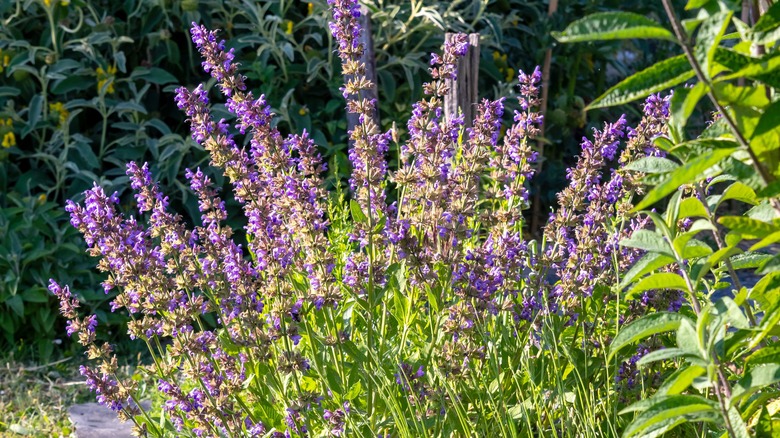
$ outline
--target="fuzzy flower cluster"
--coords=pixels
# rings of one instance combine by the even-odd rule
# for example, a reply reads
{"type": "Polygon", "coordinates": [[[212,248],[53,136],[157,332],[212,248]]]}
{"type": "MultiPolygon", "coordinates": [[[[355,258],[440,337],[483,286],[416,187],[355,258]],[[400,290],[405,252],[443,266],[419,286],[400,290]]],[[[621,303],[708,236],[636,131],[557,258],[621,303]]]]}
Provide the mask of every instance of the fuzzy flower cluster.
{"type": "MultiPolygon", "coordinates": [[[[487,367],[491,334],[504,329],[512,343],[544,314],[574,318],[578,301],[614,284],[614,270],[626,268],[642,254],[619,247],[618,242],[647,221],[629,218],[631,196],[640,189],[633,174],[607,170],[612,159],[625,163],[655,152],[650,141],[664,129],[665,101],[655,96],[647,101],[645,119],[633,130],[623,117],[583,141],[582,151],[545,233],[550,246],[539,251],[525,238],[522,210],[528,205],[527,181],[534,176],[537,155],[533,148],[543,120],[539,112],[541,72],[519,73],[518,109],[505,120],[504,98],[480,101],[469,124],[461,114],[444,115],[443,101],[457,75],[457,61],[470,50],[465,34],[448,41],[440,54],[433,54],[423,99],[413,105],[404,138],[382,131],[376,123],[377,102],[364,96],[373,85],[366,76],[357,0],[328,0],[334,16],[330,26],[345,77],[343,92],[348,113],[357,115],[358,125],[349,132],[349,156],[352,166],[347,206],[325,190],[325,164],[308,132],[284,135],[275,127],[273,110],[264,96],[255,96],[239,73],[235,54],[215,32],[193,23],[191,38],[234,120],[215,119],[210,109],[212,91],[203,86],[177,89],[175,101],[187,117],[193,139],[210,153],[210,164],[224,175],[245,216],[244,229],[236,230],[226,223],[230,214],[209,169],[188,169],[185,175],[198,202],[200,218],[191,230],[156,184],[149,164],[128,163],[126,170],[137,207],[136,215],[120,210],[120,198],[96,185],[85,193],[82,203],[69,202],[66,208],[106,278],[103,288],[116,294],[111,309],[129,312],[128,335],[146,344],[154,360],[145,370],[156,377],[166,421],[185,436],[351,436],[385,407],[368,390],[378,378],[390,376],[391,388],[427,418],[443,415],[451,402],[468,406],[467,394],[452,393],[437,376],[467,382],[487,367]],[[387,156],[391,141],[398,141],[398,168],[389,172],[387,156]],[[404,321],[418,315],[426,321],[426,330],[410,330],[404,321]],[[425,359],[407,345],[433,345],[425,359]],[[404,342],[390,346],[392,329],[404,342]]],[[[52,281],[50,290],[58,297],[69,335],[75,335],[98,365],[81,370],[99,401],[136,423],[137,434],[161,435],[160,422],[138,409],[135,383],[116,378],[116,360],[108,344],[98,345],[95,315],[80,317],[78,303],[68,288],[52,281]]],[[[640,298],[655,303],[655,295],[640,298]]]]}

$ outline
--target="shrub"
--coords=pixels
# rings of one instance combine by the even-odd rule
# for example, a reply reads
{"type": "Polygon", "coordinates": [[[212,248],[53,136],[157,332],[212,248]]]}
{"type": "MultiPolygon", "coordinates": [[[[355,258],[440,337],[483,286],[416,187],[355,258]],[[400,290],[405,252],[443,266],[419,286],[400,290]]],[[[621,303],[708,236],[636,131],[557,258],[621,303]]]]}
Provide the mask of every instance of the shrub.
{"type": "Polygon", "coordinates": [[[689,2],[688,7],[699,7],[695,20],[680,20],[670,1],[663,1],[672,31],[645,17],[627,13],[609,13],[586,17],[572,24],[559,38],[574,41],[631,38],[656,38],[676,41],[684,53],[657,64],[617,84],[591,105],[610,105],[625,102],[691,80],[695,83],[676,88],[670,101],[668,131],[653,143],[669,154],[665,157],[646,157],[628,167],[651,174],[646,182],[652,188],[634,209],[652,220],[655,229],[638,230],[622,245],[648,251],[622,279],[630,297],[648,290],[666,289],[684,292],[687,301],[681,312],[648,315],[623,328],[612,342],[610,356],[618,355],[623,347],[648,336],[673,331],[677,338],[665,340],[663,349],[644,353],[636,363],[641,366],[660,361],[672,363],[676,371],[668,375],[652,397],[637,402],[625,410],[634,417],[624,431],[624,436],[656,436],[685,423],[700,423],[700,430],[711,428],[732,437],[773,435],[777,429],[776,403],[780,369],[776,355],[778,314],[777,251],[778,234],[780,158],[776,68],[772,60],[777,58],[778,20],[780,5],[754,10],[752,26],[734,16],[742,8],[738,2],[689,2]],[[705,97],[716,110],[709,126],[695,136],[687,126],[692,110],[705,97]],[[643,210],[666,200],[664,213],[643,210]],[[755,271],[752,279],[741,273],[746,270],[755,271]]]}
{"type": "MultiPolygon", "coordinates": [[[[4,218],[2,271],[5,276],[0,288],[1,327],[0,350],[34,344],[41,359],[52,351],[52,339],[63,329],[64,321],[52,319],[56,309],[50,298],[44,298],[39,267],[50,271],[50,275],[75,284],[82,302],[97,314],[105,333],[123,331],[124,314],[110,312],[95,276],[83,267],[91,262],[73,250],[82,245],[81,240],[68,230],[63,215],[35,203],[41,198],[55,205],[77,196],[97,179],[106,190],[119,192],[121,211],[129,211],[130,200],[124,162],[151,160],[159,182],[175,208],[187,212],[186,218],[197,217],[197,202],[179,181],[187,167],[197,167],[207,158],[198,144],[188,139],[182,115],[173,108],[174,84],[193,84],[203,77],[189,43],[187,23],[199,20],[241,37],[230,41],[241,54],[240,73],[247,76],[274,109],[276,126],[282,133],[308,131],[333,169],[339,168],[341,175],[328,175],[329,189],[338,177],[348,175],[346,124],[339,90],[340,71],[332,40],[326,33],[327,12],[324,1],[296,2],[189,1],[185,2],[18,0],[0,4],[0,137],[0,205],[4,218]],[[29,322],[39,330],[25,330],[29,322]],[[33,223],[41,235],[31,233],[33,223]],[[44,257],[33,248],[44,248],[44,257]]],[[[544,5],[513,1],[489,6],[440,2],[418,3],[398,2],[371,3],[381,86],[379,106],[385,128],[410,114],[408,103],[420,98],[425,55],[440,44],[444,30],[483,32],[482,85],[486,89],[506,90],[515,77],[509,67],[532,49],[539,63],[546,47],[548,20],[542,20],[544,5]]],[[[240,227],[236,206],[228,202],[229,224],[240,227]]],[[[605,63],[603,54],[592,57],[597,66],[605,63]]],[[[554,90],[566,88],[554,78],[554,90]]],[[[216,186],[224,186],[224,179],[218,174],[216,186]]],[[[561,124],[571,124],[565,116],[561,124]]]]}
{"type": "MultiPolygon", "coordinates": [[[[348,111],[360,115],[360,124],[350,134],[351,175],[348,194],[341,186],[327,193],[322,178],[325,166],[308,131],[284,136],[272,123],[273,113],[265,97],[252,94],[234,62],[235,52],[203,26],[193,25],[192,37],[236,121],[231,125],[209,110],[209,90],[204,86],[177,89],[177,104],[186,112],[194,139],[210,152],[211,161],[229,180],[246,217],[244,245],[227,224],[225,203],[201,168],[186,173],[199,202],[201,224],[191,231],[172,209],[146,165],[128,164],[127,170],[141,217],[126,216],[117,209],[119,198],[97,185],[85,193],[84,204],[69,203],[67,209],[105,273],[104,288],[119,291],[111,306],[130,311],[129,335],[146,343],[154,361],[144,369],[159,380],[157,409],[140,412],[134,381],[117,379],[110,344],[95,342],[95,317],[82,317],[68,287],[52,281],[49,289],[58,296],[69,327],[99,365],[81,368],[99,401],[136,422],[136,432],[157,435],[371,435],[394,436],[455,435],[614,435],[628,422],[616,416],[620,406],[637,396],[645,380],[653,387],[653,375],[638,374],[632,361],[618,370],[605,347],[622,325],[650,311],[674,311],[682,305],[679,293],[659,291],[636,301],[621,300],[621,275],[644,250],[618,244],[650,222],[629,217],[632,195],[640,190],[637,172],[629,168],[639,157],[663,155],[650,141],[666,131],[668,101],[657,96],[648,99],[643,119],[632,129],[623,116],[582,142],[582,151],[540,243],[523,239],[523,215],[536,154],[531,147],[539,129],[539,71],[519,74],[520,92],[512,125],[501,135],[505,99],[481,101],[472,129],[464,129],[462,116],[443,117],[442,106],[448,79],[456,78],[455,61],[469,48],[464,34],[431,58],[431,81],[423,84],[424,98],[413,105],[405,136],[374,125],[376,102],[356,97],[370,84],[361,63],[356,1],[334,0],[331,28],[347,81],[342,88],[348,111]],[[392,146],[399,151],[399,169],[389,173],[385,155],[392,146]],[[609,172],[608,163],[616,160],[624,166],[609,172]],[[390,190],[398,193],[397,202],[386,202],[390,190]],[[219,323],[215,329],[203,320],[211,316],[219,323]]],[[[660,364],[653,371],[666,372],[668,365],[660,364]]]]}

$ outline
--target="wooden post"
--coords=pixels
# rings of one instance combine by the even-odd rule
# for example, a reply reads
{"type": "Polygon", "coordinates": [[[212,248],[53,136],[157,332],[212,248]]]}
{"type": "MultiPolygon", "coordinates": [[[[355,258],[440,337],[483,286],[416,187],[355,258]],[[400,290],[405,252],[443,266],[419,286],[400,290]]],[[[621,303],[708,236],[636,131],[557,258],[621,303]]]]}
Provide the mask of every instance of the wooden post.
{"type": "MultiPolygon", "coordinates": [[[[374,99],[377,103],[375,107],[374,117],[374,121],[377,127],[381,130],[379,115],[377,80],[375,54],[372,34],[371,19],[370,11],[363,5],[361,5],[361,14],[358,20],[362,31],[360,37],[360,42],[363,46],[363,54],[360,60],[365,64],[365,75],[372,85],[370,89],[361,91],[360,96],[361,99],[374,99]]],[[[359,115],[347,112],[347,128],[350,133],[359,123],[359,115]]]]}
{"type": "MultiPolygon", "coordinates": [[[[447,118],[458,115],[460,111],[464,117],[464,123],[466,128],[470,128],[475,113],[474,108],[478,101],[478,84],[480,49],[479,48],[479,33],[473,33],[468,35],[469,47],[467,54],[458,60],[457,69],[457,80],[453,82],[452,80],[446,80],[450,90],[444,99],[444,113],[447,118]]],[[[456,34],[452,33],[445,33],[445,42],[451,42],[456,34]]]]}

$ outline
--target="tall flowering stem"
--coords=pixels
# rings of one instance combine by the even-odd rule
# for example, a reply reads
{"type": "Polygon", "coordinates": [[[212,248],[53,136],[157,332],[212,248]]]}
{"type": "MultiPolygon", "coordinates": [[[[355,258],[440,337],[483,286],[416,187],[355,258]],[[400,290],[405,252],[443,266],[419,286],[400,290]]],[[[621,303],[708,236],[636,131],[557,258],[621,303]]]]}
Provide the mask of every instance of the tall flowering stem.
{"type": "MultiPolygon", "coordinates": [[[[506,437],[516,432],[509,411],[523,403],[525,362],[544,369],[535,359],[546,354],[550,324],[578,323],[566,332],[587,354],[600,348],[593,328],[607,320],[605,314],[581,314],[590,308],[611,308],[620,274],[643,254],[617,244],[648,221],[630,216],[632,196],[641,191],[637,173],[618,167],[659,151],[652,147],[651,138],[664,132],[669,102],[655,95],[647,101],[644,120],[633,130],[622,117],[583,141],[578,163],[568,171],[569,186],[559,195],[560,208],[551,218],[541,244],[525,240],[523,209],[528,208],[528,186],[537,156],[532,146],[540,131],[540,70],[519,74],[518,110],[506,116],[504,98],[480,101],[469,129],[460,114],[444,116],[443,99],[468,47],[466,35],[457,35],[430,58],[431,81],[423,85],[424,97],[413,105],[406,135],[392,136],[376,125],[377,102],[361,97],[370,84],[362,61],[358,0],[329,0],[333,16],[331,27],[346,80],[342,91],[349,114],[357,115],[359,123],[349,134],[351,202],[327,194],[322,175],[327,169],[309,132],[284,135],[276,128],[270,102],[252,91],[239,71],[234,51],[213,31],[194,23],[190,34],[216,87],[178,88],[175,100],[187,117],[193,139],[209,152],[212,165],[225,175],[244,214],[245,239],[228,224],[228,208],[207,169],[187,169],[185,174],[201,215],[192,229],[171,209],[148,164],[129,163],[126,172],[135,195],[136,217],[122,210],[119,198],[94,185],[81,203],[69,202],[66,208],[106,278],[103,289],[118,292],[111,308],[130,312],[129,335],[147,344],[154,362],[143,369],[156,378],[156,389],[163,400],[161,419],[137,411],[135,384],[115,377],[117,362],[108,344],[101,344],[95,315],[81,315],[79,304],[68,288],[53,282],[50,288],[68,322],[66,328],[99,364],[81,370],[100,402],[137,422],[136,433],[162,435],[157,425],[168,421],[180,436],[304,437],[315,436],[423,436],[433,430],[491,431],[506,437]],[[220,91],[235,121],[214,119],[209,93],[220,91]],[[391,175],[385,157],[391,139],[399,144],[399,166],[391,175]],[[393,183],[399,195],[397,203],[387,204],[386,188],[393,183]]],[[[645,309],[679,309],[679,296],[652,290],[625,306],[630,319],[645,309]]],[[[622,386],[637,382],[636,356],[615,372],[622,386]]],[[[538,424],[540,435],[559,426],[556,418],[538,424]]],[[[560,399],[543,408],[555,414],[560,399]]],[[[645,354],[656,345],[647,344],[636,355],[645,354]]]]}

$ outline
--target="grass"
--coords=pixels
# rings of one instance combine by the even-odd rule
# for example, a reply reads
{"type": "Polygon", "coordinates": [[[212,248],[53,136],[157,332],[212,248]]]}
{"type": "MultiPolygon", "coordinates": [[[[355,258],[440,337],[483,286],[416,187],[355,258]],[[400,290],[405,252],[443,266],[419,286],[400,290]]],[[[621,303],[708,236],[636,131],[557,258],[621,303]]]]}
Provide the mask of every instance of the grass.
{"type": "MultiPolygon", "coordinates": [[[[83,378],[78,371],[79,365],[85,362],[85,358],[66,358],[43,364],[33,365],[17,360],[11,355],[0,359],[0,437],[75,437],[75,429],[68,415],[68,408],[75,404],[95,401],[94,395],[87,388],[83,378]]],[[[119,376],[127,376],[133,373],[134,367],[122,366],[118,371],[119,376]]]]}
{"type": "Polygon", "coordinates": [[[12,356],[0,361],[0,436],[63,437],[75,436],[73,426],[68,417],[67,408],[72,405],[93,400],[92,396],[78,373],[78,365],[72,357],[41,365],[29,366],[17,361],[12,356]]]}

